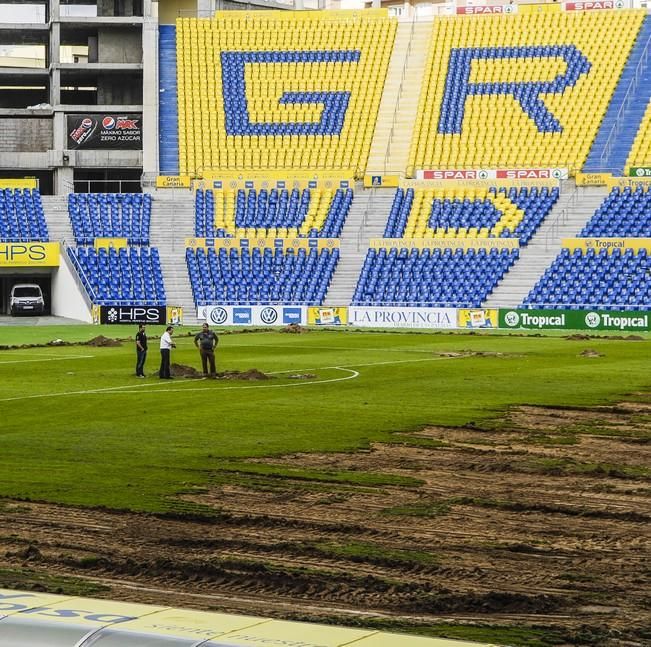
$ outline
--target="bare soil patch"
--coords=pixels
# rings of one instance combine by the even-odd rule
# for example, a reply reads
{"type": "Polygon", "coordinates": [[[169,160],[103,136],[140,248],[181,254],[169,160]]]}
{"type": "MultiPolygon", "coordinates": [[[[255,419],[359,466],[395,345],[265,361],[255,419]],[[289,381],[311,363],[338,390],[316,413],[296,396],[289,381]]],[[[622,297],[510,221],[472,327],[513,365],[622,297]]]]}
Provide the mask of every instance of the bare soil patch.
{"type": "Polygon", "coordinates": [[[203,373],[199,371],[193,367],[186,365],[176,363],[172,363],[170,367],[170,373],[175,377],[195,378],[195,379],[203,377],[203,373]]]}
{"type": "Polygon", "coordinates": [[[108,338],[102,335],[99,335],[88,341],[86,345],[93,347],[119,347],[123,345],[121,340],[108,338]]]}
{"type": "Polygon", "coordinates": [[[0,586],[31,587],[30,572],[73,577],[106,585],[103,597],[294,619],[326,620],[346,625],[382,621],[385,627],[426,627],[441,623],[539,628],[553,644],[631,647],[651,644],[651,441],[651,405],[640,396],[640,402],[624,402],[612,407],[563,409],[528,406],[514,409],[498,424],[457,428],[433,427],[395,435],[391,443],[372,445],[368,450],[343,454],[300,454],[250,462],[256,467],[267,462],[306,472],[300,479],[256,472],[216,472],[207,488],[175,502],[169,514],[160,516],[81,509],[42,503],[6,502],[0,508],[0,586]],[[309,480],[312,471],[384,474],[418,479],[421,485],[366,485],[309,480]]]}

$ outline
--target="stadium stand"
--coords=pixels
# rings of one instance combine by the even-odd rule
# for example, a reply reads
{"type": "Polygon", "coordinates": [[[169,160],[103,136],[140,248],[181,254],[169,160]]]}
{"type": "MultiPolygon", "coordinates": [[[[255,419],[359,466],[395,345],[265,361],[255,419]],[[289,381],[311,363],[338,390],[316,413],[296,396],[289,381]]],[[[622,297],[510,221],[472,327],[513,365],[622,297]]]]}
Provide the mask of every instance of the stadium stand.
{"type": "Polygon", "coordinates": [[[40,193],[37,189],[7,189],[0,189],[0,242],[21,242],[36,241],[47,242],[49,238],[40,193]]]}
{"type": "Polygon", "coordinates": [[[370,249],[367,254],[353,298],[353,305],[402,305],[444,307],[478,307],[517,259],[519,255],[519,249],[464,250],[460,249],[394,249],[388,251],[384,249],[370,249]]]}
{"type": "Polygon", "coordinates": [[[618,248],[609,253],[605,248],[597,252],[589,248],[585,254],[580,250],[563,249],[523,302],[523,307],[565,308],[576,309],[591,308],[610,309],[647,310],[651,309],[651,283],[648,276],[650,267],[646,250],[640,250],[637,254],[631,249],[626,249],[623,254],[618,248]]]}
{"type": "MultiPolygon", "coordinates": [[[[387,17],[387,10],[316,11],[288,13],[279,11],[217,12],[213,20],[183,18],[176,21],[176,53],[178,88],[178,153],[180,173],[197,176],[209,169],[353,169],[359,178],[364,173],[395,34],[396,21],[387,17]]],[[[161,137],[161,157],[169,161],[170,152],[161,137]]]]}
{"type": "Polygon", "coordinates": [[[405,247],[390,249],[369,249],[353,298],[353,304],[471,307],[479,307],[519,257],[519,249],[462,249],[467,239],[519,238],[519,245],[526,245],[558,199],[558,187],[536,187],[440,190],[417,188],[397,189],[384,234],[385,238],[412,239],[451,239],[458,242],[458,248],[409,249],[405,247]]]}
{"type": "Polygon", "coordinates": [[[179,171],[179,131],[176,52],[176,29],[174,25],[159,25],[159,82],[160,88],[159,97],[159,145],[160,157],[159,162],[161,174],[178,175],[179,171]]]}
{"type": "Polygon", "coordinates": [[[614,187],[587,224],[580,233],[580,237],[651,237],[651,192],[640,187],[633,190],[629,187],[622,188],[614,187]]]}
{"type": "Polygon", "coordinates": [[[166,305],[166,297],[159,255],[156,248],[108,248],[79,247],[67,249],[68,254],[78,272],[88,294],[95,305],[142,305],[161,306],[166,305]]]}
{"type": "Polygon", "coordinates": [[[521,246],[526,244],[558,199],[559,188],[538,187],[504,188],[491,187],[490,189],[461,189],[457,191],[416,189],[397,190],[384,234],[385,237],[406,238],[481,238],[510,237],[519,238],[521,246]]]}
{"type": "Polygon", "coordinates": [[[568,12],[441,18],[434,21],[432,42],[419,103],[419,115],[412,141],[407,175],[412,176],[417,168],[556,168],[580,169],[584,163],[644,18],[644,11],[598,12],[568,12]]]}
{"type": "Polygon", "coordinates": [[[624,171],[625,163],[633,146],[645,109],[651,98],[651,79],[649,79],[648,53],[651,40],[651,20],[646,16],[633,46],[630,56],[611,99],[609,106],[584,167],[584,172],[610,172],[620,176],[624,171]]]}
{"type": "MultiPolygon", "coordinates": [[[[625,171],[628,172],[630,168],[637,167],[647,167],[651,166],[651,98],[650,98],[640,124],[636,137],[625,165],[625,171]]],[[[644,81],[651,86],[651,79],[648,74],[644,81]]]]}
{"type": "Polygon", "coordinates": [[[197,190],[195,198],[195,235],[199,237],[216,238],[230,237],[273,238],[315,237],[335,238],[339,236],[353,199],[353,191],[339,189],[335,191],[311,189],[274,190],[259,189],[239,190],[235,192],[206,190],[197,190]]]}
{"type": "Polygon", "coordinates": [[[299,305],[318,305],[322,303],[339,257],[339,249],[286,250],[254,247],[250,252],[248,248],[234,249],[186,249],[186,260],[196,305],[219,304],[235,304],[239,305],[281,303],[299,305]]]}
{"type": "MultiPolygon", "coordinates": [[[[588,307],[592,308],[642,310],[651,309],[651,282],[649,276],[651,265],[646,249],[599,249],[590,248],[584,251],[580,249],[563,249],[522,302],[524,307],[567,307],[575,309],[588,307]]],[[[595,237],[637,238],[651,235],[651,193],[639,187],[635,189],[614,187],[610,193],[581,232],[580,236],[588,238],[595,237]]]]}
{"type": "Polygon", "coordinates": [[[68,197],[68,210],[76,242],[80,245],[93,244],[95,238],[126,238],[129,244],[138,245],[148,245],[151,218],[152,198],[150,194],[107,194],[103,193],[95,194],[71,193],[68,197]]]}

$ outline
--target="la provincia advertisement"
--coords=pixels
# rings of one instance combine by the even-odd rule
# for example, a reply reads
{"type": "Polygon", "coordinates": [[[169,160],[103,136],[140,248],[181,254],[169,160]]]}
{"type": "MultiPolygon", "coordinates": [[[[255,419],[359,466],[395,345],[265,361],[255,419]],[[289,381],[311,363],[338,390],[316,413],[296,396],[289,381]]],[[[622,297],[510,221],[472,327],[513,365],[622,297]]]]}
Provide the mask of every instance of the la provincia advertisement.
{"type": "Polygon", "coordinates": [[[350,325],[362,327],[385,328],[417,328],[450,329],[457,328],[457,308],[398,307],[351,306],[348,310],[348,320],[350,325]]]}

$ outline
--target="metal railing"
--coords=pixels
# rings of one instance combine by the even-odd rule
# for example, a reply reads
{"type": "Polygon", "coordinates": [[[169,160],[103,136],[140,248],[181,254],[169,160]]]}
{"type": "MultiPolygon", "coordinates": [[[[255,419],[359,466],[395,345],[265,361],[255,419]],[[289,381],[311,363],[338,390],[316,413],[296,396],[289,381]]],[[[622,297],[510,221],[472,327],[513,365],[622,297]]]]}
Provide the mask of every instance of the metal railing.
{"type": "Polygon", "coordinates": [[[602,165],[609,159],[612,149],[619,134],[623,126],[623,116],[633,100],[633,96],[638,86],[643,70],[646,66],[648,59],[650,39],[647,42],[641,54],[640,59],[636,66],[634,75],[630,82],[621,105],[616,115],[615,120],[607,139],[602,153],[599,159],[602,165]]]}
{"type": "Polygon", "coordinates": [[[564,206],[564,207],[554,220],[550,222],[550,227],[545,236],[545,251],[549,251],[553,248],[557,248],[560,228],[567,224],[570,214],[577,206],[579,199],[579,189],[575,184],[564,206]]]}
{"type": "Polygon", "coordinates": [[[74,270],[73,275],[76,283],[88,307],[91,307],[98,299],[92,287],[90,280],[75,256],[71,256],[68,251],[68,245],[65,239],[61,242],[62,252],[62,256],[66,258],[74,270]]]}
{"type": "Polygon", "coordinates": [[[411,26],[409,34],[409,40],[402,69],[400,81],[398,89],[397,98],[392,119],[392,122],[387,143],[387,148],[385,152],[383,171],[386,175],[388,162],[391,152],[391,147],[393,140],[398,114],[400,107],[403,87],[409,60],[411,53],[416,22],[417,22],[416,16],[414,15],[411,21],[411,26]]]}

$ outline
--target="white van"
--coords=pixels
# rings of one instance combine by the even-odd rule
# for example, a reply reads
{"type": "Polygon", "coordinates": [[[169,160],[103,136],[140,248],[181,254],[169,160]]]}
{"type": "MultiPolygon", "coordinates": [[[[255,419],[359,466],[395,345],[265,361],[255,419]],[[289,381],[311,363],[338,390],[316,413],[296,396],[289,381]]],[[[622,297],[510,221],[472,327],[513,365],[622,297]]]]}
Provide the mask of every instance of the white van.
{"type": "Polygon", "coordinates": [[[12,287],[10,297],[10,312],[12,316],[22,313],[35,314],[44,314],[45,306],[42,290],[38,284],[24,284],[16,284],[12,287]]]}

